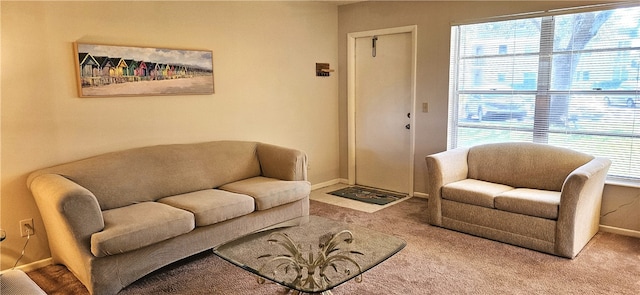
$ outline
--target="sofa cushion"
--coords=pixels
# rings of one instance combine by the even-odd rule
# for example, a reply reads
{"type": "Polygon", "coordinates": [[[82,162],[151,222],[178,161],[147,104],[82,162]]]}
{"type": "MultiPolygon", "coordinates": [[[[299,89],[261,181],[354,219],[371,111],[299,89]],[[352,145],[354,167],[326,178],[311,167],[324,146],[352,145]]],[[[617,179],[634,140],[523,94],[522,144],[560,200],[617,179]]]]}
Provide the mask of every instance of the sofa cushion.
{"type": "Polygon", "coordinates": [[[560,191],[567,176],[574,170],[592,160],[594,157],[577,151],[549,145],[526,142],[505,142],[475,146],[470,148],[468,154],[468,178],[503,184],[515,187],[560,191]]]}
{"type": "Polygon", "coordinates": [[[172,207],[168,205],[155,202],[144,202],[110,210],[103,211],[103,215],[105,226],[103,230],[92,235],[91,238],[91,251],[95,256],[100,257],[122,253],[137,249],[169,239],[188,232],[195,228],[194,217],[192,213],[184,210],[172,207]]]}
{"type": "Polygon", "coordinates": [[[158,202],[188,211],[193,213],[195,217],[195,226],[204,226],[213,224],[248,214],[254,211],[255,205],[252,197],[221,190],[210,189],[173,196],[160,199],[158,202]]]}
{"type": "Polygon", "coordinates": [[[514,189],[512,187],[505,185],[472,179],[463,180],[447,184],[442,189],[442,198],[454,201],[490,208],[494,208],[494,197],[502,193],[514,189]]]}
{"type": "Polygon", "coordinates": [[[560,202],[561,192],[519,188],[502,193],[495,197],[495,208],[500,210],[532,216],[555,220],[558,218],[558,210],[560,202]]]}
{"type": "Polygon", "coordinates": [[[270,208],[285,204],[299,200],[309,196],[310,192],[310,183],[307,181],[286,181],[259,176],[231,183],[220,187],[220,189],[241,194],[245,194],[255,198],[256,210],[266,210],[270,208]]]}
{"type": "Polygon", "coordinates": [[[203,143],[162,145],[138,148],[105,154],[82,160],[36,171],[30,176],[30,180],[42,174],[49,173],[62,175],[92,192],[98,201],[102,210],[107,210],[147,201],[155,201],[164,197],[217,187],[224,184],[261,175],[261,169],[256,150],[258,144],[254,142],[226,141],[216,141],[203,143]]]}

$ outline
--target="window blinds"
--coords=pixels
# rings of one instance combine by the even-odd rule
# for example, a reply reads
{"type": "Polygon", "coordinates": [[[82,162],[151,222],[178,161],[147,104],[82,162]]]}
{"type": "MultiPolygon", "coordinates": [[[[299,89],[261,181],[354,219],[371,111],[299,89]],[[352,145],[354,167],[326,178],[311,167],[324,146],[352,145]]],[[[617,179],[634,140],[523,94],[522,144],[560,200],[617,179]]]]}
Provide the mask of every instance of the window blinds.
{"type": "Polygon", "coordinates": [[[449,148],[505,141],[531,141],[570,148],[594,155],[610,158],[613,162],[609,177],[640,180],[640,145],[640,6],[614,9],[514,19],[452,26],[449,131],[449,148]]]}

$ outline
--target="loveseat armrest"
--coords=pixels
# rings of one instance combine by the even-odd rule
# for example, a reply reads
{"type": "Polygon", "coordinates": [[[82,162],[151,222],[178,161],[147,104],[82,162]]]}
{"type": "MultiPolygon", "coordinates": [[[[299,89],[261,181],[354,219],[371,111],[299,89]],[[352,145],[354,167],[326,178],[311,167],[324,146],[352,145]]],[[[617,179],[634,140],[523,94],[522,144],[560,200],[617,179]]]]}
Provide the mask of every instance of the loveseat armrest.
{"type": "Polygon", "coordinates": [[[429,204],[428,208],[429,212],[429,224],[441,226],[442,221],[441,206],[441,190],[444,185],[467,178],[468,172],[467,156],[470,148],[457,148],[450,150],[430,155],[425,158],[427,167],[427,180],[429,196],[428,195],[429,204]]]}
{"type": "Polygon", "coordinates": [[[307,181],[307,156],[303,151],[274,145],[259,143],[257,147],[257,153],[259,162],[261,167],[262,175],[266,177],[290,181],[307,181]]]}
{"type": "Polygon", "coordinates": [[[90,191],[74,182],[58,174],[42,174],[29,179],[29,186],[38,207],[46,229],[50,246],[54,260],[69,258],[68,256],[78,253],[90,253],[90,239],[92,234],[104,229],[104,221],[100,207],[96,198],[90,191]]]}
{"type": "Polygon", "coordinates": [[[599,228],[600,213],[602,196],[607,173],[611,164],[611,160],[604,158],[594,158],[594,159],[579,167],[569,174],[562,187],[556,231],[556,247],[555,251],[559,255],[571,258],[575,257],[578,253],[597,232],[599,228]]]}

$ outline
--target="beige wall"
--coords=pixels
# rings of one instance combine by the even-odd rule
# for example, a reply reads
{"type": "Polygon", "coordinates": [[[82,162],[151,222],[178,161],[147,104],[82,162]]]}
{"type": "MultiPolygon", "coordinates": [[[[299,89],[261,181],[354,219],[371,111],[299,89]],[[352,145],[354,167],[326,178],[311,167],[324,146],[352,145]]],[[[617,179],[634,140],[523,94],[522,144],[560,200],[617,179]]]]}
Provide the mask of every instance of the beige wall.
{"type": "Polygon", "coordinates": [[[1,109],[2,113],[1,148],[2,154],[1,227],[7,231],[8,239],[2,243],[2,270],[13,266],[26,239],[19,237],[19,219],[34,218],[36,230],[20,263],[25,264],[50,257],[45,234],[37,208],[26,186],[27,174],[36,169],[109,151],[148,145],[230,139],[261,141],[301,149],[309,155],[311,167],[309,178],[313,184],[338,178],[338,135],[337,76],[315,77],[315,62],[326,62],[337,68],[337,6],[331,3],[285,2],[233,3],[229,2],[11,2],[1,1],[1,109]],[[74,41],[114,44],[213,50],[216,91],[214,95],[107,98],[77,98],[72,45],[74,41]]]}
{"type": "MultiPolygon", "coordinates": [[[[347,145],[347,33],[413,25],[417,25],[417,54],[416,119],[414,191],[426,193],[426,173],[425,156],[434,153],[446,150],[447,144],[448,88],[450,39],[450,23],[520,13],[542,11],[557,8],[582,6],[598,2],[574,1],[501,1],[497,2],[479,1],[409,1],[405,2],[364,2],[340,6],[339,11],[339,66],[340,174],[342,178],[348,178],[347,145]],[[420,112],[425,101],[429,106],[429,113],[420,112]]],[[[640,188],[608,185],[604,194],[601,224],[634,231],[636,235],[640,235],[640,219],[637,214],[640,210],[640,188]]]]}

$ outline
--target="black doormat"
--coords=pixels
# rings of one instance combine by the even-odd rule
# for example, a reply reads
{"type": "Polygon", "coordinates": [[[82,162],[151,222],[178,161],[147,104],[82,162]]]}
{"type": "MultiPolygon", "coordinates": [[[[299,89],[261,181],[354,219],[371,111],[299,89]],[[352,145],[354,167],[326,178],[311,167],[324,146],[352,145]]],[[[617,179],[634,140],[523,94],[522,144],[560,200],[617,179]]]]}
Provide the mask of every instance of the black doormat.
{"type": "Polygon", "coordinates": [[[396,193],[392,193],[363,187],[355,186],[340,189],[329,193],[329,194],[337,196],[379,205],[385,205],[403,198],[407,196],[405,195],[396,193]]]}

